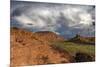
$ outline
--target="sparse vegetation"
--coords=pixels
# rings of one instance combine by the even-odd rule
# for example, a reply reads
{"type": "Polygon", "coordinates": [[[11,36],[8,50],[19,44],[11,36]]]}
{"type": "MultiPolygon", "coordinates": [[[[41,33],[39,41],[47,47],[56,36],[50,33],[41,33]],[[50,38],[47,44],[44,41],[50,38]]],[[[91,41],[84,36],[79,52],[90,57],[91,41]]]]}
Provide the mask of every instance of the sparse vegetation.
{"type": "Polygon", "coordinates": [[[55,45],[57,47],[59,47],[67,51],[72,55],[74,55],[78,52],[87,53],[91,55],[94,55],[95,53],[95,46],[93,45],[88,45],[80,44],[72,42],[67,42],[69,41],[65,42],[56,42],[52,44],[55,45]]]}
{"type": "MultiPolygon", "coordinates": [[[[88,43],[88,45],[76,43],[72,42],[65,41],[63,42],[57,42],[53,43],[53,45],[60,48],[65,50],[71,54],[71,55],[75,57],[77,53],[81,53],[86,55],[87,53],[88,56],[92,56],[93,60],[95,60],[95,45],[89,45],[88,43]]],[[[91,61],[92,61],[92,60],[91,59],[91,61]]]]}

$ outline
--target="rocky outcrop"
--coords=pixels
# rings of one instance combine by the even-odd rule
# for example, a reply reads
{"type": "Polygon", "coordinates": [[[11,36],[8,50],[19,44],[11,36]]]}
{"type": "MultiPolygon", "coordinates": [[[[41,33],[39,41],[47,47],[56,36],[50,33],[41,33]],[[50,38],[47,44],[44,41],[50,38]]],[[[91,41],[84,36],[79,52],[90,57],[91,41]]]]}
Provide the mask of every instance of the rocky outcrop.
{"type": "Polygon", "coordinates": [[[86,44],[95,45],[95,37],[87,37],[81,36],[77,34],[77,35],[69,40],[69,41],[79,43],[86,44]]]}
{"type": "Polygon", "coordinates": [[[73,57],[67,52],[62,49],[60,49],[54,46],[49,42],[47,41],[51,40],[50,41],[54,39],[55,41],[62,40],[64,39],[60,38],[61,37],[51,32],[38,32],[34,33],[20,29],[14,28],[12,28],[11,31],[11,65],[12,67],[17,66],[33,65],[44,64],[50,64],[63,63],[67,63],[71,62],[69,63],[73,62],[73,57]]]}

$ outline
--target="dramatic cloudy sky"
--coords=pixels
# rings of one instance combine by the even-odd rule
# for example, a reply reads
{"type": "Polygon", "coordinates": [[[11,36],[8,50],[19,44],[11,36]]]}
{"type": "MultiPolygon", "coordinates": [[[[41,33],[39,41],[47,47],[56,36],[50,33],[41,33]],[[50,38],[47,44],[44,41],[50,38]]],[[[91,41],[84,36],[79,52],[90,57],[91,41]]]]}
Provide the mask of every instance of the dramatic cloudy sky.
{"type": "Polygon", "coordinates": [[[11,3],[11,27],[17,27],[26,29],[34,32],[37,31],[52,31],[60,35],[67,37],[72,37],[76,35],[77,34],[79,34],[83,36],[94,36],[95,34],[95,6],[91,5],[79,5],[63,4],[59,4],[49,3],[45,3],[29,2],[14,1],[12,2],[11,3]]]}

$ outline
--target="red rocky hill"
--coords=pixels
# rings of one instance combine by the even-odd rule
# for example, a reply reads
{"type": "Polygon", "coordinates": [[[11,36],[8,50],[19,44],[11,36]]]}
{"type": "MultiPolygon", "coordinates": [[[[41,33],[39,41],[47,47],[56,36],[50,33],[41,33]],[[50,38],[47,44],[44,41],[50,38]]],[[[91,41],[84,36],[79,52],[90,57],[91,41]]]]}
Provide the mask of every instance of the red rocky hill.
{"type": "Polygon", "coordinates": [[[73,62],[73,57],[67,52],[62,49],[56,47],[52,45],[49,41],[59,41],[61,40],[62,42],[63,38],[59,36],[52,32],[38,32],[34,33],[21,29],[15,28],[11,28],[11,65],[12,67],[17,66],[30,65],[45,64],[51,64],[62,63],[66,63],[73,62]]]}

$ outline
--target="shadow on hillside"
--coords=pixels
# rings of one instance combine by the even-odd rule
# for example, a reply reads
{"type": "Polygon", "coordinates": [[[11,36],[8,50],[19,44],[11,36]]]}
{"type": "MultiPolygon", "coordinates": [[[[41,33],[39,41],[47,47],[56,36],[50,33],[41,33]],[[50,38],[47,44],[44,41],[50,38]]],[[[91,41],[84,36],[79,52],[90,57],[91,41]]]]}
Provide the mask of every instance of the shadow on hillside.
{"type": "Polygon", "coordinates": [[[86,53],[82,53],[78,52],[79,53],[76,53],[75,57],[75,61],[78,62],[90,62],[95,61],[95,57],[90,55],[86,53]]]}

